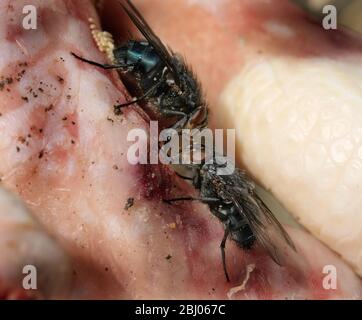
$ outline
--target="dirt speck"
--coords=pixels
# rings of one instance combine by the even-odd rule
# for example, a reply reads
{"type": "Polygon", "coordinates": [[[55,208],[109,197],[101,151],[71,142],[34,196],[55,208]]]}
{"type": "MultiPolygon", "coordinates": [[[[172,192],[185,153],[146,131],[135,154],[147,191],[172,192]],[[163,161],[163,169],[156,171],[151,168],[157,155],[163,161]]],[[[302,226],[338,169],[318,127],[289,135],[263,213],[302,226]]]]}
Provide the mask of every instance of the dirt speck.
{"type": "Polygon", "coordinates": [[[45,108],[45,112],[47,112],[51,111],[54,107],[54,106],[55,105],[51,104],[49,106],[45,108]]]}
{"type": "Polygon", "coordinates": [[[57,79],[59,83],[63,84],[64,82],[64,80],[61,76],[57,75],[57,79]]]}
{"type": "Polygon", "coordinates": [[[131,198],[128,198],[124,207],[125,210],[127,210],[131,208],[134,204],[134,198],[130,197],[131,198]]]}
{"type": "Polygon", "coordinates": [[[119,116],[123,114],[122,110],[120,106],[121,105],[114,105],[114,114],[117,116],[119,116]]]}

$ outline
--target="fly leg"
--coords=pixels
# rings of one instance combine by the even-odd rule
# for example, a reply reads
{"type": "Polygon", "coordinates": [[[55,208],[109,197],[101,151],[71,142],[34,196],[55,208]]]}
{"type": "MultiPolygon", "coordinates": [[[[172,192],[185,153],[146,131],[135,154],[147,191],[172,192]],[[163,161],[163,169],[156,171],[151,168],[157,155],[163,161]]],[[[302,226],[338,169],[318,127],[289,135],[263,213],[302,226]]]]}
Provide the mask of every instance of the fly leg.
{"type": "Polygon", "coordinates": [[[144,94],[132,101],[122,104],[115,106],[116,111],[117,110],[121,110],[120,109],[131,105],[139,102],[145,99],[146,98],[155,90],[162,84],[164,83],[164,80],[161,78],[156,84],[147,90],[144,94]]]}
{"type": "MultiPolygon", "coordinates": [[[[79,56],[72,52],[70,53],[76,58],[84,62],[95,66],[106,70],[113,69],[120,69],[134,66],[136,64],[119,64],[113,65],[107,64],[103,64],[93,61],[84,58],[79,56]]],[[[119,105],[117,105],[114,107],[117,113],[119,113],[121,108],[131,105],[143,100],[145,98],[155,89],[159,86],[159,83],[158,83],[147,91],[145,94],[138,98],[130,102],[119,105]]]]}
{"type": "MultiPolygon", "coordinates": [[[[216,198],[200,198],[188,196],[184,196],[186,197],[182,197],[170,199],[164,199],[163,201],[169,204],[173,202],[180,201],[200,201],[207,204],[220,202],[220,199],[216,198]]],[[[227,271],[226,262],[225,251],[226,241],[228,236],[230,232],[229,226],[230,225],[226,224],[225,232],[222,240],[220,244],[221,255],[224,272],[227,282],[230,282],[229,276],[227,271]]],[[[225,219],[224,215],[216,215],[219,219],[223,220],[225,219]]]]}
{"type": "Polygon", "coordinates": [[[220,200],[217,198],[201,198],[189,196],[184,196],[186,197],[181,197],[169,199],[163,199],[163,201],[169,204],[172,204],[173,202],[182,201],[198,201],[202,202],[206,204],[219,202],[220,200]]]}
{"type": "Polygon", "coordinates": [[[230,281],[227,270],[226,264],[225,251],[226,241],[230,231],[229,228],[228,224],[225,229],[224,236],[220,245],[221,253],[222,260],[223,266],[224,271],[227,282],[231,282],[230,281]]]}
{"type": "Polygon", "coordinates": [[[187,164],[183,164],[181,165],[189,171],[186,172],[190,172],[192,173],[188,176],[181,174],[175,170],[175,174],[181,178],[185,180],[189,180],[192,181],[193,186],[197,189],[200,189],[201,187],[201,183],[200,170],[197,168],[195,168],[195,165],[187,164]]]}
{"type": "MultiPolygon", "coordinates": [[[[170,204],[174,203],[172,202],[183,201],[199,201],[206,204],[212,204],[219,203],[221,199],[209,197],[201,197],[183,196],[185,197],[181,197],[169,199],[163,199],[163,202],[170,204]]],[[[225,220],[225,215],[221,214],[222,213],[213,212],[213,216],[214,215],[222,221],[224,222],[225,220]]]]}
{"type": "MultiPolygon", "coordinates": [[[[162,74],[158,82],[153,86],[146,91],[142,96],[138,97],[134,100],[133,101],[122,104],[115,106],[115,109],[119,111],[121,108],[126,107],[139,102],[145,99],[146,98],[155,90],[156,90],[162,83],[163,85],[166,79],[165,77],[167,68],[165,69],[162,74]]],[[[140,62],[139,60],[138,63],[140,62]]]]}
{"type": "Polygon", "coordinates": [[[120,64],[111,65],[109,64],[103,64],[93,61],[83,58],[72,52],[70,53],[77,59],[89,64],[106,70],[113,69],[119,69],[134,66],[131,64],[126,64],[128,65],[120,64]]]}
{"type": "Polygon", "coordinates": [[[179,111],[171,110],[167,109],[163,109],[162,112],[163,113],[167,115],[176,115],[186,117],[187,115],[186,113],[179,111]]]}
{"type": "Polygon", "coordinates": [[[184,127],[187,122],[189,118],[187,114],[183,112],[179,111],[163,109],[162,112],[167,115],[174,116],[182,116],[182,118],[173,125],[172,128],[178,131],[179,129],[184,127]]]}
{"type": "Polygon", "coordinates": [[[175,172],[176,175],[181,178],[185,180],[189,180],[193,181],[194,178],[185,176],[180,174],[180,173],[175,172]]]}

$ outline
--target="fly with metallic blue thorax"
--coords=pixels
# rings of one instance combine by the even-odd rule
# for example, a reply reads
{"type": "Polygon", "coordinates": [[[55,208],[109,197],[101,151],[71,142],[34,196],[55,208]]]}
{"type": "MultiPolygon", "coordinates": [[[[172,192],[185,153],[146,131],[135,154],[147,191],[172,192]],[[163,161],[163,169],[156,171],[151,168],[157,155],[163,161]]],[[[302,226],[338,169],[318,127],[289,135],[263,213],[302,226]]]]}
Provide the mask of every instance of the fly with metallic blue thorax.
{"type": "Polygon", "coordinates": [[[163,127],[171,127],[177,130],[184,128],[196,128],[201,129],[207,126],[208,110],[201,92],[201,87],[196,78],[184,61],[182,57],[169,51],[154,33],[131,1],[126,1],[122,5],[125,11],[135,25],[145,38],[145,40],[130,40],[114,50],[115,64],[111,65],[96,63],[72,53],[78,59],[104,69],[117,69],[120,76],[126,88],[136,99],[128,103],[115,107],[122,108],[137,103],[155,120],[159,120],[163,127]]]}

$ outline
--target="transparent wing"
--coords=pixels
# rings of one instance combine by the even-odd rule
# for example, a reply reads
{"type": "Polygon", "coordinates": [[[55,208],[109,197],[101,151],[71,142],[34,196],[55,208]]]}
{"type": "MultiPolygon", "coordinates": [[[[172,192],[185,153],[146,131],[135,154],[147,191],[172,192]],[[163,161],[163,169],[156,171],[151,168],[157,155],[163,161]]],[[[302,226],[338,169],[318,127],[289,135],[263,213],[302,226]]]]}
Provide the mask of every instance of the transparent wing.
{"type": "Polygon", "coordinates": [[[124,5],[122,2],[121,5],[127,14],[138,29],[157,52],[160,57],[171,71],[174,75],[175,79],[178,80],[177,74],[174,63],[173,64],[173,59],[170,53],[158,37],[157,37],[136,7],[133,4],[130,0],[126,0],[124,5]]]}
{"type": "MultiPolygon", "coordinates": [[[[288,248],[296,251],[295,245],[283,227],[264,203],[254,191],[252,190],[238,188],[237,186],[225,186],[230,189],[226,191],[231,197],[234,204],[238,209],[241,215],[245,217],[249,224],[251,229],[260,245],[265,248],[273,260],[280,265],[285,265],[286,261],[285,260],[287,254],[288,248]]],[[[248,184],[247,177],[239,177],[239,179],[245,179],[248,184]]]]}

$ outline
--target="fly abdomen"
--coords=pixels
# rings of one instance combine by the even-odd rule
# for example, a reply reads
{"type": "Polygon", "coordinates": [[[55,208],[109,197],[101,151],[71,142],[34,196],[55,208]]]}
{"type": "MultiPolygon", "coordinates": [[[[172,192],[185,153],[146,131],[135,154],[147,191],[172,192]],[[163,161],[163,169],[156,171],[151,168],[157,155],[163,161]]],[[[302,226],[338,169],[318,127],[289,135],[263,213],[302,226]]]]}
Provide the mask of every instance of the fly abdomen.
{"type": "Polygon", "coordinates": [[[237,230],[233,232],[231,232],[231,236],[232,238],[238,245],[239,246],[244,249],[251,249],[256,239],[249,225],[244,225],[237,230]]]}
{"type": "Polygon", "coordinates": [[[242,216],[240,214],[237,209],[233,204],[227,203],[220,203],[216,204],[209,204],[209,206],[214,215],[219,218],[219,220],[223,222],[229,230],[231,238],[236,242],[238,246],[244,249],[251,249],[256,239],[254,234],[250,227],[248,221],[242,216]]]}
{"type": "Polygon", "coordinates": [[[234,209],[229,217],[229,226],[231,237],[238,245],[239,246],[244,249],[251,249],[255,241],[255,236],[252,230],[251,229],[249,224],[245,218],[240,216],[235,207],[234,208],[234,209]]]}

